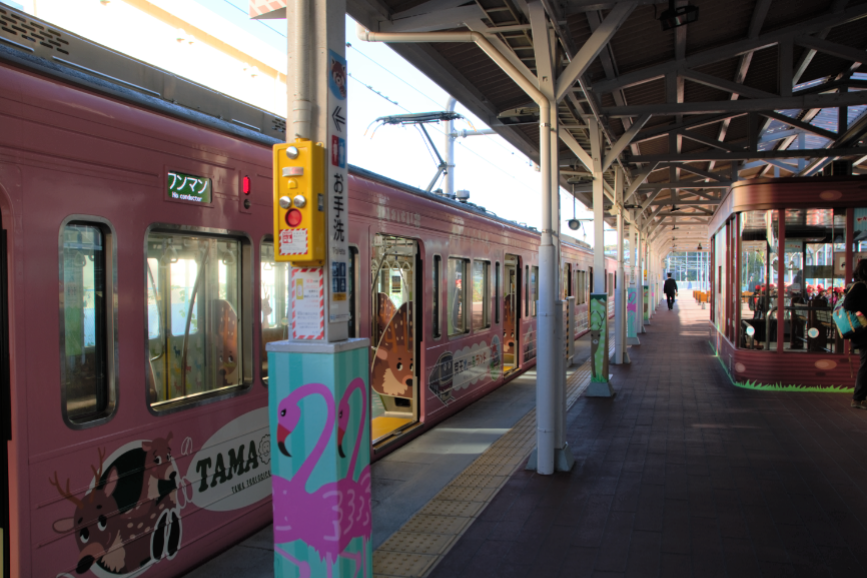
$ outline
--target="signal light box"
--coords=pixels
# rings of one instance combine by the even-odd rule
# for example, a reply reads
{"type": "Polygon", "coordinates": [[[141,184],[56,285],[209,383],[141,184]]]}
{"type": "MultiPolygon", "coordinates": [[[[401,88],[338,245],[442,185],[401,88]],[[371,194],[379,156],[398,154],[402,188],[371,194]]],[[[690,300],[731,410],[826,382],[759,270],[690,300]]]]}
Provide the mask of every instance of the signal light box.
{"type": "Polygon", "coordinates": [[[325,186],[326,168],[326,152],[322,143],[315,143],[307,139],[297,139],[293,142],[273,146],[274,186],[273,210],[274,216],[274,257],[276,262],[289,262],[301,266],[322,266],[326,257],[326,216],[325,212],[326,196],[325,186]]]}

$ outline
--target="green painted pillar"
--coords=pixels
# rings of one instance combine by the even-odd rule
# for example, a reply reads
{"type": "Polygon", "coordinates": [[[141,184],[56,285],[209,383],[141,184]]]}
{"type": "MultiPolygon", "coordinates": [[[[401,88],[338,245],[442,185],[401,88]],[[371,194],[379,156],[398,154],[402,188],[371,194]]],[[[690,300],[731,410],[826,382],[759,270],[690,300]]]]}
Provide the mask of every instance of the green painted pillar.
{"type": "Polygon", "coordinates": [[[649,302],[650,304],[650,289],[649,285],[644,285],[644,289],[643,294],[644,298],[643,307],[643,319],[645,325],[649,325],[650,313],[649,302]]]}
{"type": "Polygon", "coordinates": [[[640,341],[637,333],[639,309],[638,304],[638,288],[635,284],[628,286],[627,293],[627,343],[630,345],[640,345],[640,341]]]}
{"type": "Polygon", "coordinates": [[[369,339],[351,339],[335,343],[287,341],[274,342],[267,344],[269,371],[269,410],[275,558],[275,578],[346,578],[372,576],[370,446],[369,383],[369,339]]]}
{"type": "Polygon", "coordinates": [[[610,347],[608,325],[608,293],[591,293],[589,302],[591,345],[591,382],[585,393],[586,397],[612,397],[614,393],[609,381],[609,351],[610,347]]]}

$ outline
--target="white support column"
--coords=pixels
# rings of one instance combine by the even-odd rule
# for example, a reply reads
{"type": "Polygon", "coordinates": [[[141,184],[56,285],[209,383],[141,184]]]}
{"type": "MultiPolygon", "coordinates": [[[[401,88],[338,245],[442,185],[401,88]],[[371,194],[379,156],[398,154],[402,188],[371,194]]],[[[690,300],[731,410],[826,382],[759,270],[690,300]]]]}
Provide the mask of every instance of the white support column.
{"type": "Polygon", "coordinates": [[[594,120],[588,119],[589,134],[591,142],[591,154],[593,178],[592,189],[592,195],[594,226],[594,285],[592,289],[593,293],[605,293],[605,275],[604,234],[604,177],[602,171],[602,158],[603,152],[601,128],[594,120]]]}
{"type": "Polygon", "coordinates": [[[626,334],[626,286],[624,256],[624,210],[622,206],[624,177],[621,166],[615,166],[615,201],[617,205],[617,262],[615,298],[615,364],[622,364],[630,362],[627,351],[626,334]]]}
{"type": "MultiPolygon", "coordinates": [[[[644,272],[648,265],[646,256],[647,245],[645,233],[640,231],[638,237],[638,258],[637,260],[639,268],[638,293],[638,304],[639,314],[637,317],[637,334],[643,334],[646,332],[644,318],[644,305],[646,297],[645,285],[644,272]]],[[[650,309],[649,298],[647,298],[648,302],[647,307],[650,309]]],[[[648,283],[650,280],[650,275],[648,275],[648,283]]]]}
{"type": "Polygon", "coordinates": [[[609,358],[608,301],[605,289],[607,273],[605,267],[604,242],[604,177],[602,169],[603,155],[602,130],[595,120],[587,119],[591,144],[592,171],[593,175],[594,251],[593,277],[594,281],[589,306],[589,315],[591,338],[591,382],[585,393],[586,397],[612,397],[614,392],[609,381],[608,368],[609,358]]]}
{"type": "Polygon", "coordinates": [[[527,5],[535,39],[534,46],[539,79],[538,88],[549,104],[540,116],[540,171],[542,178],[542,226],[539,253],[539,298],[536,322],[537,344],[537,376],[536,399],[537,431],[536,471],[544,476],[554,473],[557,463],[556,453],[565,442],[558,439],[558,423],[566,418],[558,415],[565,403],[560,401],[562,391],[565,397],[565,372],[562,349],[562,307],[558,302],[559,278],[559,182],[557,156],[557,106],[552,106],[554,87],[554,72],[547,17],[541,2],[535,1],[527,5]]]}

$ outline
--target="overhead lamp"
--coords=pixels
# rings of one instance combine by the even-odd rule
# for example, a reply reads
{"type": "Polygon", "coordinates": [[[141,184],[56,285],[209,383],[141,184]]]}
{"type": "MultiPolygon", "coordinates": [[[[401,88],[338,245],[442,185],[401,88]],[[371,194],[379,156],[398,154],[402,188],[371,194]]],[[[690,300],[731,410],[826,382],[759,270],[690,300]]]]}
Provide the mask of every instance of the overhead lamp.
{"type": "Polygon", "coordinates": [[[697,21],[699,14],[699,7],[690,5],[675,7],[675,0],[669,0],[669,8],[663,11],[658,18],[662,25],[662,30],[665,31],[697,21]]]}
{"type": "Polygon", "coordinates": [[[527,124],[539,122],[540,115],[538,107],[517,107],[519,108],[510,109],[498,114],[498,120],[504,125],[527,124]]]}
{"type": "Polygon", "coordinates": [[[700,242],[697,247],[697,251],[702,251],[702,246],[700,242]]]}

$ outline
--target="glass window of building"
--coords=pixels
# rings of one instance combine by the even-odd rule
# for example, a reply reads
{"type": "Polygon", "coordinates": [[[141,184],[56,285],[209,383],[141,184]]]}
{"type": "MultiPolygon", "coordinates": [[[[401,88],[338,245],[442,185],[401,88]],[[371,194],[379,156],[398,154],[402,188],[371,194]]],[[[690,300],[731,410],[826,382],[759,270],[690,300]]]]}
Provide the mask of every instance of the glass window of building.
{"type": "MultiPolygon", "coordinates": [[[[779,213],[775,210],[746,211],[740,215],[741,256],[740,291],[741,346],[751,348],[777,350],[778,274],[779,213]]],[[[718,291],[715,305],[718,329],[725,332],[725,287],[727,287],[725,259],[725,234],[718,234],[716,247],[717,281],[718,291]]]]}
{"type": "Polygon", "coordinates": [[[846,209],[823,208],[819,209],[785,209],[784,277],[783,282],[785,304],[784,335],[784,350],[798,352],[843,353],[843,341],[836,329],[831,316],[836,302],[843,298],[845,269],[834,264],[845,265],[846,209]]]}
{"type": "MultiPolygon", "coordinates": [[[[242,386],[244,382],[241,331],[241,275],[242,243],[235,238],[202,236],[186,233],[151,231],[147,239],[147,269],[146,288],[149,292],[148,327],[149,342],[149,397],[153,408],[164,408],[179,402],[193,401],[210,394],[242,386]]],[[[280,324],[282,314],[276,300],[269,303],[268,322],[280,324]]],[[[278,282],[274,278],[268,288],[264,282],[262,291],[275,292],[278,282]]],[[[263,307],[263,320],[267,314],[263,307]]]]}
{"type": "Polygon", "coordinates": [[[450,336],[466,333],[467,327],[464,304],[466,303],[468,260],[461,258],[449,258],[447,267],[448,307],[448,330],[450,336]]]}
{"type": "Polygon", "coordinates": [[[266,346],[270,342],[288,339],[289,262],[275,262],[273,240],[269,237],[265,237],[260,247],[260,278],[261,324],[260,349],[261,376],[263,380],[267,381],[268,375],[268,360],[266,346]]]}
{"type": "Polygon", "coordinates": [[[110,230],[100,224],[73,221],[61,228],[61,370],[64,402],[63,411],[67,423],[74,425],[95,421],[109,416],[115,407],[116,395],[114,356],[115,333],[114,329],[113,268],[110,230]]]}
{"type": "Polygon", "coordinates": [[[472,306],[473,310],[473,330],[480,330],[490,327],[490,283],[489,279],[490,269],[490,263],[483,261],[473,261],[473,268],[472,306]]]}

